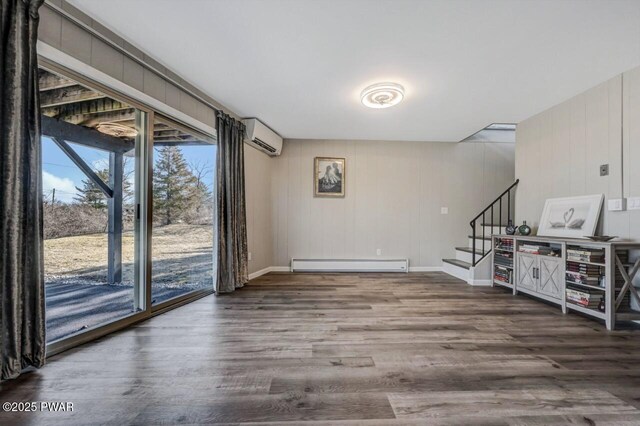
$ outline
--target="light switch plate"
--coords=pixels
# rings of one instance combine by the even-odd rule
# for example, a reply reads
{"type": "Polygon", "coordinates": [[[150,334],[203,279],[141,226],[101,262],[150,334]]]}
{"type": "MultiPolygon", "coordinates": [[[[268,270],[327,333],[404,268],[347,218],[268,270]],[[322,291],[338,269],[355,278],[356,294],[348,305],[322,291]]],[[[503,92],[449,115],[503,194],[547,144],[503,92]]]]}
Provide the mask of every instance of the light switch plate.
{"type": "Polygon", "coordinates": [[[448,207],[441,207],[441,214],[448,214],[448,207]]]}
{"type": "Polygon", "coordinates": [[[625,198],[621,198],[619,199],[612,199],[608,200],[608,210],[611,211],[625,211],[626,209],[626,200],[625,198]]]}
{"type": "Polygon", "coordinates": [[[248,252],[248,260],[251,261],[252,259],[252,253],[250,252],[248,252]]]}
{"type": "Polygon", "coordinates": [[[640,210],[640,197],[628,197],[627,202],[627,209],[630,210],[640,210]]]}
{"type": "Polygon", "coordinates": [[[376,252],[376,253],[379,257],[382,253],[382,250],[381,249],[377,249],[376,252]]]}

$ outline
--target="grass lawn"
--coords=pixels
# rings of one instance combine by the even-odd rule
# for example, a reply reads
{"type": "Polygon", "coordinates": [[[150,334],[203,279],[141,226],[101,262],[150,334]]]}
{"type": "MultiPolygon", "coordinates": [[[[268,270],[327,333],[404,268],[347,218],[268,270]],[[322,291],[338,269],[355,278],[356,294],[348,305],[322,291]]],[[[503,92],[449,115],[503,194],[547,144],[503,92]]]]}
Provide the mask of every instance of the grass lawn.
{"type": "MultiPolygon", "coordinates": [[[[107,285],[107,235],[103,233],[45,240],[45,273],[46,295],[47,339],[50,342],[93,327],[105,324],[133,313],[134,243],[134,232],[126,232],[123,236],[123,283],[116,285],[107,285]]],[[[197,225],[177,224],[154,228],[152,250],[153,265],[152,272],[152,299],[154,304],[199,289],[213,288],[213,230],[211,225],[197,225]]]]}
{"type": "MultiPolygon", "coordinates": [[[[185,278],[199,276],[211,268],[213,260],[213,229],[211,225],[174,224],[154,228],[152,244],[153,272],[154,277],[163,282],[171,281],[171,273],[175,274],[173,281],[185,282],[185,278]]],[[[45,240],[45,276],[50,277],[84,277],[94,279],[106,279],[107,267],[107,234],[102,233],[45,240]]],[[[134,233],[130,231],[123,234],[122,258],[123,264],[123,282],[133,282],[134,248],[134,233]]]]}

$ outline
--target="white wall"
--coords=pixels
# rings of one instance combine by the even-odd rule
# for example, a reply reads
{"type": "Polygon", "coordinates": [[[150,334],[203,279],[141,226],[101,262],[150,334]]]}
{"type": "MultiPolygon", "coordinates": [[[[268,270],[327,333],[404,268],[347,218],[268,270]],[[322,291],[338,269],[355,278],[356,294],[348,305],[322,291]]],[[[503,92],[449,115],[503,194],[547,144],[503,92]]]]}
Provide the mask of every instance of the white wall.
{"type": "Polygon", "coordinates": [[[516,177],[520,179],[516,208],[516,217],[519,221],[526,220],[537,228],[544,203],[546,198],[604,193],[605,197],[605,206],[599,227],[599,233],[633,239],[640,239],[640,211],[610,212],[606,210],[606,199],[640,195],[640,67],[617,76],[595,87],[520,123],[516,133],[516,177]],[[598,168],[602,164],[609,164],[609,176],[600,177],[598,168]]]}
{"type": "Polygon", "coordinates": [[[273,252],[273,234],[272,213],[271,180],[273,160],[265,154],[245,144],[245,183],[247,218],[248,250],[251,254],[253,259],[249,261],[249,272],[253,273],[272,266],[274,261],[273,252]]]}
{"type": "Polygon", "coordinates": [[[466,246],[472,217],[514,181],[514,145],[508,144],[407,142],[375,141],[286,140],[282,156],[273,159],[272,193],[274,229],[274,260],[276,266],[287,266],[292,257],[376,258],[376,249],[382,249],[382,257],[409,257],[411,267],[440,267],[442,257],[454,257],[454,246],[466,246]],[[313,165],[315,156],[346,157],[346,197],[342,199],[313,198],[313,165]],[[440,215],[440,207],[449,207],[449,215],[440,215]]]}

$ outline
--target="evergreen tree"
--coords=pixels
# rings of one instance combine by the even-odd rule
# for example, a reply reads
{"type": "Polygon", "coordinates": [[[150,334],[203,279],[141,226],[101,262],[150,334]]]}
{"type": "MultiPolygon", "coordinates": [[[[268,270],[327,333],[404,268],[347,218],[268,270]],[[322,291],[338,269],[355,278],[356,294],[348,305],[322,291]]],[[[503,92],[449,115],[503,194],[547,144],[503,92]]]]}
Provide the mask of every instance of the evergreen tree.
{"type": "Polygon", "coordinates": [[[190,170],[179,147],[175,146],[165,146],[156,150],[158,157],[154,167],[153,183],[154,187],[154,214],[166,225],[174,223],[182,218],[193,206],[196,201],[196,192],[197,182],[190,170]]]}
{"type": "MultiPolygon", "coordinates": [[[[83,188],[75,187],[78,193],[74,198],[75,202],[98,209],[107,209],[107,198],[102,191],[91,179],[87,178],[87,179],[82,180],[83,188]]],[[[123,175],[123,203],[127,203],[134,199],[134,193],[129,176],[123,175]]],[[[105,183],[109,186],[109,168],[96,171],[96,175],[105,183]]]]}
{"type": "MultiPolygon", "coordinates": [[[[78,193],[74,198],[75,201],[81,204],[102,210],[107,208],[107,199],[102,191],[90,178],[82,180],[83,187],[75,187],[78,193]]],[[[99,178],[106,182],[109,180],[109,169],[104,169],[96,172],[99,178]]]]}

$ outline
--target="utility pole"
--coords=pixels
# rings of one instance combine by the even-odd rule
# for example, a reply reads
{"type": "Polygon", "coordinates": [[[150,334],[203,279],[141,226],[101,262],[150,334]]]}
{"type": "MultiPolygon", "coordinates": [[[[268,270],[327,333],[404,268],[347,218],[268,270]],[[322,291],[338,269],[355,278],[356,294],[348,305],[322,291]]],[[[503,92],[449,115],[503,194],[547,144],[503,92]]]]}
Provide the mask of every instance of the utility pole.
{"type": "Polygon", "coordinates": [[[55,193],[56,189],[54,187],[52,190],[52,206],[55,205],[55,193]]]}

